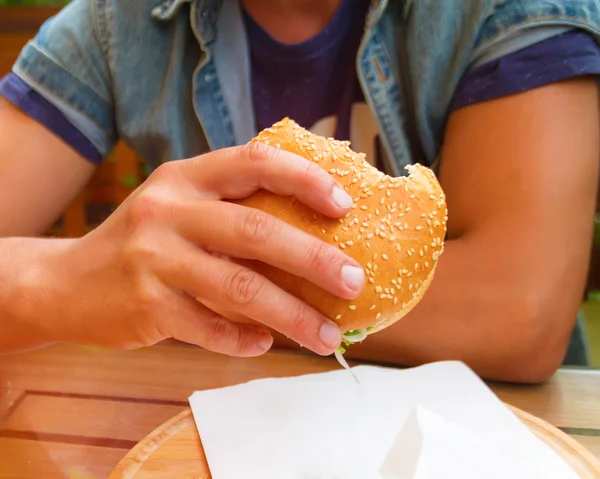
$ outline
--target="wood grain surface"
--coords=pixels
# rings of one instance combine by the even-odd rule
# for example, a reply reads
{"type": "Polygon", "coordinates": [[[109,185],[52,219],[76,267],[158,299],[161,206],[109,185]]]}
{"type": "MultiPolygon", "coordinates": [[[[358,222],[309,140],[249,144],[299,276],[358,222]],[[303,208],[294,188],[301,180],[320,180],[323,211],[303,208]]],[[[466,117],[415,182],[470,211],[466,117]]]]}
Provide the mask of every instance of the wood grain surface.
{"type": "MultiPolygon", "coordinates": [[[[117,466],[109,479],[178,478],[211,479],[208,463],[201,444],[191,411],[188,409],[160,426],[136,445],[117,466]]],[[[517,408],[507,406],[537,437],[557,452],[581,479],[594,479],[600,477],[600,460],[575,440],[551,425],[517,408]]]]}
{"type": "Polygon", "coordinates": [[[600,429],[600,409],[591,398],[600,398],[600,374],[594,370],[572,369],[567,372],[560,372],[557,378],[542,385],[531,387],[507,384],[492,384],[493,389],[509,403],[522,408],[535,415],[544,415],[547,411],[552,410],[552,423],[560,427],[585,428],[600,429]]]}
{"type": "Polygon", "coordinates": [[[209,479],[211,476],[201,442],[196,429],[191,411],[188,409],[163,424],[137,444],[116,467],[109,479],[136,479],[156,477],[166,478],[209,479]]]}
{"type": "Polygon", "coordinates": [[[508,405],[509,408],[537,437],[548,445],[565,460],[566,463],[578,474],[581,479],[597,479],[600,475],[600,460],[596,457],[586,448],[571,437],[557,428],[542,420],[517,408],[508,405]]]}
{"type": "Polygon", "coordinates": [[[3,425],[6,430],[29,432],[33,424],[38,435],[68,435],[87,438],[109,438],[115,442],[124,441],[136,442],[155,428],[157,421],[166,421],[183,410],[184,406],[146,403],[140,408],[140,403],[114,400],[102,400],[73,397],[51,396],[43,394],[28,394],[3,425]]]}
{"type": "Polygon", "coordinates": [[[0,478],[21,479],[51,479],[58,478],[81,479],[94,479],[107,478],[116,465],[123,456],[125,451],[119,448],[112,448],[48,441],[32,440],[0,437],[0,478]]]}
{"type": "Polygon", "coordinates": [[[0,424],[2,423],[3,419],[8,418],[11,412],[25,396],[25,392],[19,390],[3,388],[0,388],[0,424]]]}
{"type": "Polygon", "coordinates": [[[600,437],[596,436],[589,436],[571,435],[572,438],[581,444],[596,457],[600,459],[600,437]]]}
{"type": "MultiPolygon", "coordinates": [[[[339,367],[334,360],[301,353],[273,352],[259,358],[245,359],[230,358],[176,343],[160,345],[129,352],[122,352],[68,345],[58,345],[27,353],[0,357],[0,478],[34,478],[105,479],[136,444],[170,418],[188,409],[188,397],[196,390],[226,386],[264,377],[284,377],[333,370],[339,367]]],[[[501,399],[560,428],[599,458],[600,451],[600,371],[561,370],[545,384],[534,386],[499,384],[489,384],[501,399]]],[[[184,443],[193,439],[183,437],[176,440],[184,443]]],[[[185,461],[197,461],[192,453],[185,461]]],[[[182,443],[174,442],[169,447],[180,447],[182,443]]],[[[149,472],[144,478],[156,477],[149,472]]]]}

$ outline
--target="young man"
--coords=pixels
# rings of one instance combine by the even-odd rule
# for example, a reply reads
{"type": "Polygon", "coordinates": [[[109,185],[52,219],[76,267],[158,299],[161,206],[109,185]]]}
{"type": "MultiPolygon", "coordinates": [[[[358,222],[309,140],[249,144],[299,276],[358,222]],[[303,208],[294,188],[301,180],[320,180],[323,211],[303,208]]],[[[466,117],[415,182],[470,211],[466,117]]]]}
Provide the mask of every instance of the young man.
{"type": "Polygon", "coordinates": [[[316,132],[349,141],[389,174],[400,175],[407,163],[421,162],[435,169],[447,194],[449,217],[448,241],[433,284],[420,305],[402,321],[351,350],[357,356],[409,365],[444,359],[463,360],[485,378],[535,382],[549,377],[563,360],[573,330],[588,266],[600,149],[597,76],[600,72],[600,8],[595,0],[453,0],[241,0],[76,0],[43,26],[0,86],[0,208],[1,350],[14,351],[62,340],[128,349],[172,337],[228,354],[246,356],[261,354],[271,346],[273,329],[321,355],[334,352],[341,332],[325,318],[261,278],[224,260],[221,255],[257,258],[306,277],[342,297],[355,298],[365,284],[361,269],[346,255],[276,221],[221,201],[250,194],[259,187],[294,196],[331,217],[346,214],[349,200],[328,175],[296,157],[264,148],[240,148],[258,131],[287,115],[316,132]],[[100,228],[79,240],[30,239],[50,224],[85,183],[119,138],[125,140],[146,160],[151,176],[100,228]],[[259,321],[263,326],[233,324],[189,298],[191,294],[259,321]]]}

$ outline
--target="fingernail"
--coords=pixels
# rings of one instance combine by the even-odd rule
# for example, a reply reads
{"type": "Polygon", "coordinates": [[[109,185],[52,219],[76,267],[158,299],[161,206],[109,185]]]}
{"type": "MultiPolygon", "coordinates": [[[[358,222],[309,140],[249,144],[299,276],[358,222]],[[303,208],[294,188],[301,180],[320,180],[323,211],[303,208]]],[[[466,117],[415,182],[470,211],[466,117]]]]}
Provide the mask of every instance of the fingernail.
{"type": "Polygon", "coordinates": [[[332,194],[333,199],[336,204],[342,209],[347,209],[351,207],[353,203],[352,198],[344,190],[337,186],[334,186],[332,194]]]}
{"type": "Polygon", "coordinates": [[[259,340],[259,345],[262,350],[265,351],[269,350],[271,347],[273,340],[272,336],[268,334],[261,334],[259,340]]]}
{"type": "Polygon", "coordinates": [[[363,286],[365,279],[365,275],[363,269],[360,267],[349,265],[344,265],[342,268],[342,279],[345,285],[350,289],[354,291],[359,291],[363,286]]]}
{"type": "Polygon", "coordinates": [[[321,327],[319,333],[321,341],[328,347],[332,348],[337,346],[341,340],[341,332],[337,326],[329,322],[325,322],[321,327]]]}

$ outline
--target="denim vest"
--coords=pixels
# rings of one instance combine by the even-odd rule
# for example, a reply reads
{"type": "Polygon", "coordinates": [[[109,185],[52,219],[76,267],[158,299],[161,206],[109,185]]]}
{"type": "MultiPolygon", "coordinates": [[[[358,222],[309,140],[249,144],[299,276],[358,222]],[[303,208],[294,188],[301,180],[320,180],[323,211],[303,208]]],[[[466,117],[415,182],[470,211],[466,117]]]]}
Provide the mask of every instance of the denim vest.
{"type": "MultiPolygon", "coordinates": [[[[256,134],[252,103],[248,51],[240,8],[236,0],[73,0],[62,12],[45,23],[34,40],[25,47],[13,70],[73,120],[104,155],[109,153],[118,139],[124,140],[141,155],[150,171],[165,161],[189,157],[223,147],[245,143],[256,134]]],[[[451,100],[460,78],[470,67],[512,52],[564,30],[579,27],[600,38],[600,2],[590,0],[372,0],[355,66],[364,95],[377,121],[388,174],[402,175],[406,164],[420,162],[436,169],[451,100]]]]}

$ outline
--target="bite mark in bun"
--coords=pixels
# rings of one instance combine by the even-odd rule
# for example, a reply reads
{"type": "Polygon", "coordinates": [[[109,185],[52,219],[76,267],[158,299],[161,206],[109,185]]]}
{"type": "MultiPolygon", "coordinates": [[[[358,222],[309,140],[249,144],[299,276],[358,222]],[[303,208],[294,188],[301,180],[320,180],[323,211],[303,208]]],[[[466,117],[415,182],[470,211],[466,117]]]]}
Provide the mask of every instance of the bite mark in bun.
{"type": "Polygon", "coordinates": [[[407,165],[409,176],[391,177],[381,172],[367,162],[364,154],[351,151],[350,143],[316,135],[301,127],[291,119],[286,118],[257,134],[251,142],[260,142],[294,153],[318,164],[338,181],[355,200],[351,210],[343,219],[332,219],[319,214],[293,198],[278,196],[262,189],[251,196],[236,203],[262,210],[320,239],[341,249],[364,268],[367,283],[360,297],[355,300],[345,300],[327,292],[310,282],[264,263],[252,262],[251,267],[283,289],[304,301],[338,324],[343,331],[345,345],[363,340],[367,336],[390,326],[402,318],[419,303],[432,281],[440,255],[443,251],[446,232],[447,210],[444,193],[434,173],[422,165],[407,165]]]}

